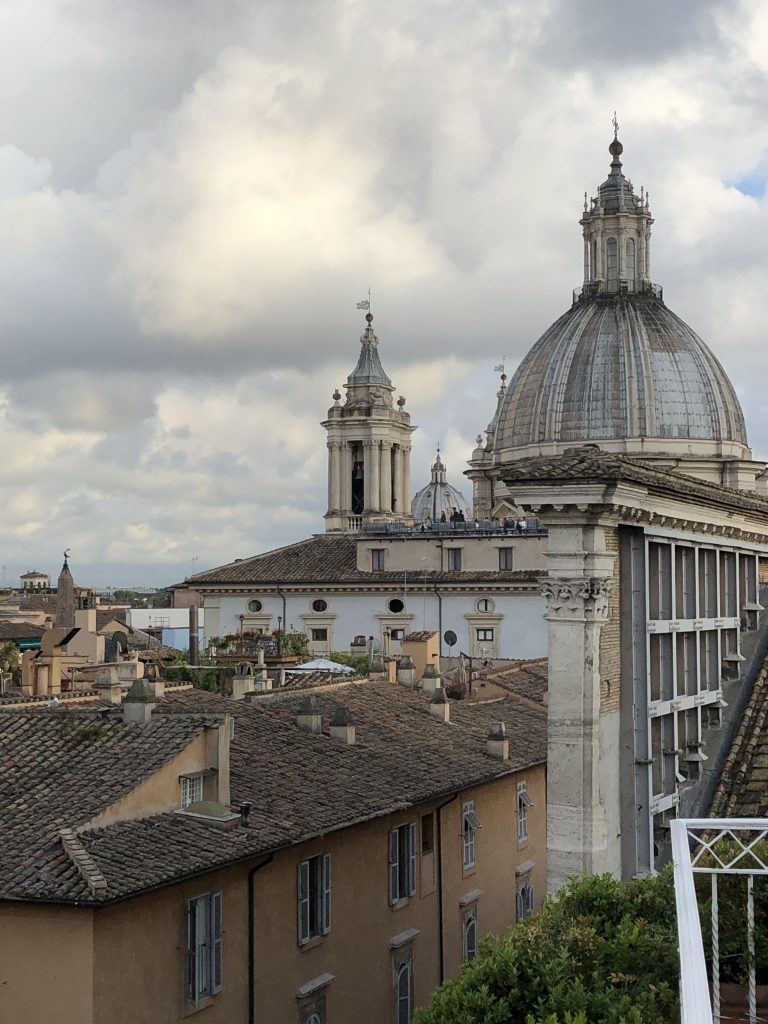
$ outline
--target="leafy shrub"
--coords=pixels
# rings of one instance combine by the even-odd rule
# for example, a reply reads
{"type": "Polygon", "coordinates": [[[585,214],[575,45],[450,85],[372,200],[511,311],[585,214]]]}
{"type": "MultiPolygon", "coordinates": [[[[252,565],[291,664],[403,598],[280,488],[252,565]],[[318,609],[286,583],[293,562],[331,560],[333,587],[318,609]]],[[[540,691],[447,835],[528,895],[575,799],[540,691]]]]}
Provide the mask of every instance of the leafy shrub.
{"type": "Polygon", "coordinates": [[[504,938],[484,940],[479,955],[463,968],[459,976],[436,991],[429,1006],[415,1014],[415,1024],[669,1024],[680,1021],[677,997],[678,950],[672,873],[668,871],[658,876],[624,883],[605,875],[573,879],[557,897],[549,900],[541,912],[512,928],[504,938]]]}

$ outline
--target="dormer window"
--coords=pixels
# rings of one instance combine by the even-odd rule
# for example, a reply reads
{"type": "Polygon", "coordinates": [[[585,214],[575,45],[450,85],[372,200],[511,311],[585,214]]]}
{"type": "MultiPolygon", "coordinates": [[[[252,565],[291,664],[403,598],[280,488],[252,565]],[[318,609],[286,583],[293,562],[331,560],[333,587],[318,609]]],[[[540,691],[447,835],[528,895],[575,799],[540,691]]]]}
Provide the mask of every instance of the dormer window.
{"type": "Polygon", "coordinates": [[[181,779],[181,808],[183,809],[193,804],[201,802],[203,798],[203,779],[201,775],[195,776],[183,776],[181,779]]]}

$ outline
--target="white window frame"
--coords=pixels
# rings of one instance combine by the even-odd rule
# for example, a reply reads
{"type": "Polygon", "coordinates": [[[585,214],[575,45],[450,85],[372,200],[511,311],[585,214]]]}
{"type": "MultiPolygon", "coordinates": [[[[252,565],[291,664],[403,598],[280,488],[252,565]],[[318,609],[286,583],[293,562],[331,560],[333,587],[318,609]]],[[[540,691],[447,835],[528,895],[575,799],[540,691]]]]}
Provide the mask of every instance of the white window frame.
{"type": "Polygon", "coordinates": [[[405,899],[414,895],[416,891],[417,852],[416,822],[408,822],[390,830],[388,838],[389,900],[390,905],[394,905],[405,899]]]}
{"type": "Polygon", "coordinates": [[[312,940],[329,933],[331,929],[331,854],[320,854],[300,862],[297,871],[297,924],[299,945],[305,945],[312,940]]]}
{"type": "Polygon", "coordinates": [[[181,781],[181,801],[180,806],[183,809],[193,804],[201,802],[203,798],[203,779],[201,775],[193,776],[182,776],[181,781]]]}
{"type": "Polygon", "coordinates": [[[187,996],[190,1003],[196,1007],[205,999],[221,991],[222,987],[223,951],[223,896],[222,892],[212,892],[190,899],[187,903],[187,996]]]}
{"type": "Polygon", "coordinates": [[[397,967],[395,975],[395,997],[396,1019],[397,1024],[410,1024],[413,1012],[413,964],[412,955],[410,954],[397,967]],[[401,984],[404,980],[405,985],[401,984]]]}
{"type": "Polygon", "coordinates": [[[533,802],[527,791],[527,781],[520,781],[517,786],[518,800],[518,842],[522,843],[527,842],[529,837],[528,822],[528,809],[533,806],[533,802]]]}
{"type": "Polygon", "coordinates": [[[463,922],[463,961],[467,962],[475,958],[478,952],[477,915],[476,909],[472,908],[465,916],[463,922]],[[471,933],[471,943],[470,940],[470,931],[471,933]]]}
{"type": "Polygon", "coordinates": [[[494,627],[476,627],[476,642],[481,643],[493,643],[495,639],[494,627]]]}
{"type": "Polygon", "coordinates": [[[480,826],[474,810],[474,801],[469,801],[463,804],[462,813],[463,866],[464,871],[475,868],[476,858],[476,833],[480,826]]]}

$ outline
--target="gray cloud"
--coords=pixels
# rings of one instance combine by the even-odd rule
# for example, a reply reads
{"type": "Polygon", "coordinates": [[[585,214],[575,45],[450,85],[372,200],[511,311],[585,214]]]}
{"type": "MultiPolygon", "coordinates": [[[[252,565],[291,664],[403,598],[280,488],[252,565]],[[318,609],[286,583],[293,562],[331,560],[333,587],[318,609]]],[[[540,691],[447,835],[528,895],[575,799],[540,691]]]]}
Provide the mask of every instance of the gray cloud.
{"type": "Polygon", "coordinates": [[[768,21],[747,2],[652,4],[641,11],[622,3],[429,1],[421,4],[199,0],[141,1],[116,9],[95,0],[41,0],[19,12],[0,42],[10,100],[0,112],[0,426],[7,499],[0,509],[0,558],[9,570],[56,566],[62,546],[73,546],[81,577],[98,582],[169,581],[197,566],[214,564],[322,529],[326,447],[319,420],[356,360],[361,323],[353,305],[371,285],[383,360],[419,426],[414,443],[414,486],[427,476],[435,441],[442,440],[454,481],[495,404],[493,365],[505,354],[510,369],[566,306],[579,279],[581,194],[606,176],[612,109],[620,110],[627,174],[653,191],[655,272],[672,307],[710,342],[742,395],[755,451],[768,454],[768,415],[757,383],[765,374],[762,302],[767,200],[745,196],[731,186],[763,166],[767,146],[762,115],[768,93],[768,21]]]}

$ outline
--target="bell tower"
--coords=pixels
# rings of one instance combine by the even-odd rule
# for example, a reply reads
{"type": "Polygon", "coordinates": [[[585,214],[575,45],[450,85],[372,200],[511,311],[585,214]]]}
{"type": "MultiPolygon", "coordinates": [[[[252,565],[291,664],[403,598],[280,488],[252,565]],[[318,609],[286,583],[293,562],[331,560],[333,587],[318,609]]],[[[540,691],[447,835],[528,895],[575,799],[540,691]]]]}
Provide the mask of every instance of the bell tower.
{"type": "Polygon", "coordinates": [[[366,522],[410,522],[410,437],[416,427],[411,425],[403,395],[393,402],[394,386],[381,365],[378,350],[378,339],[372,327],[373,315],[368,311],[358,362],[344,386],[346,394],[343,404],[338,390],[333,394],[334,403],[322,425],[327,432],[328,464],[328,509],[325,515],[327,532],[355,532],[366,522]]]}

